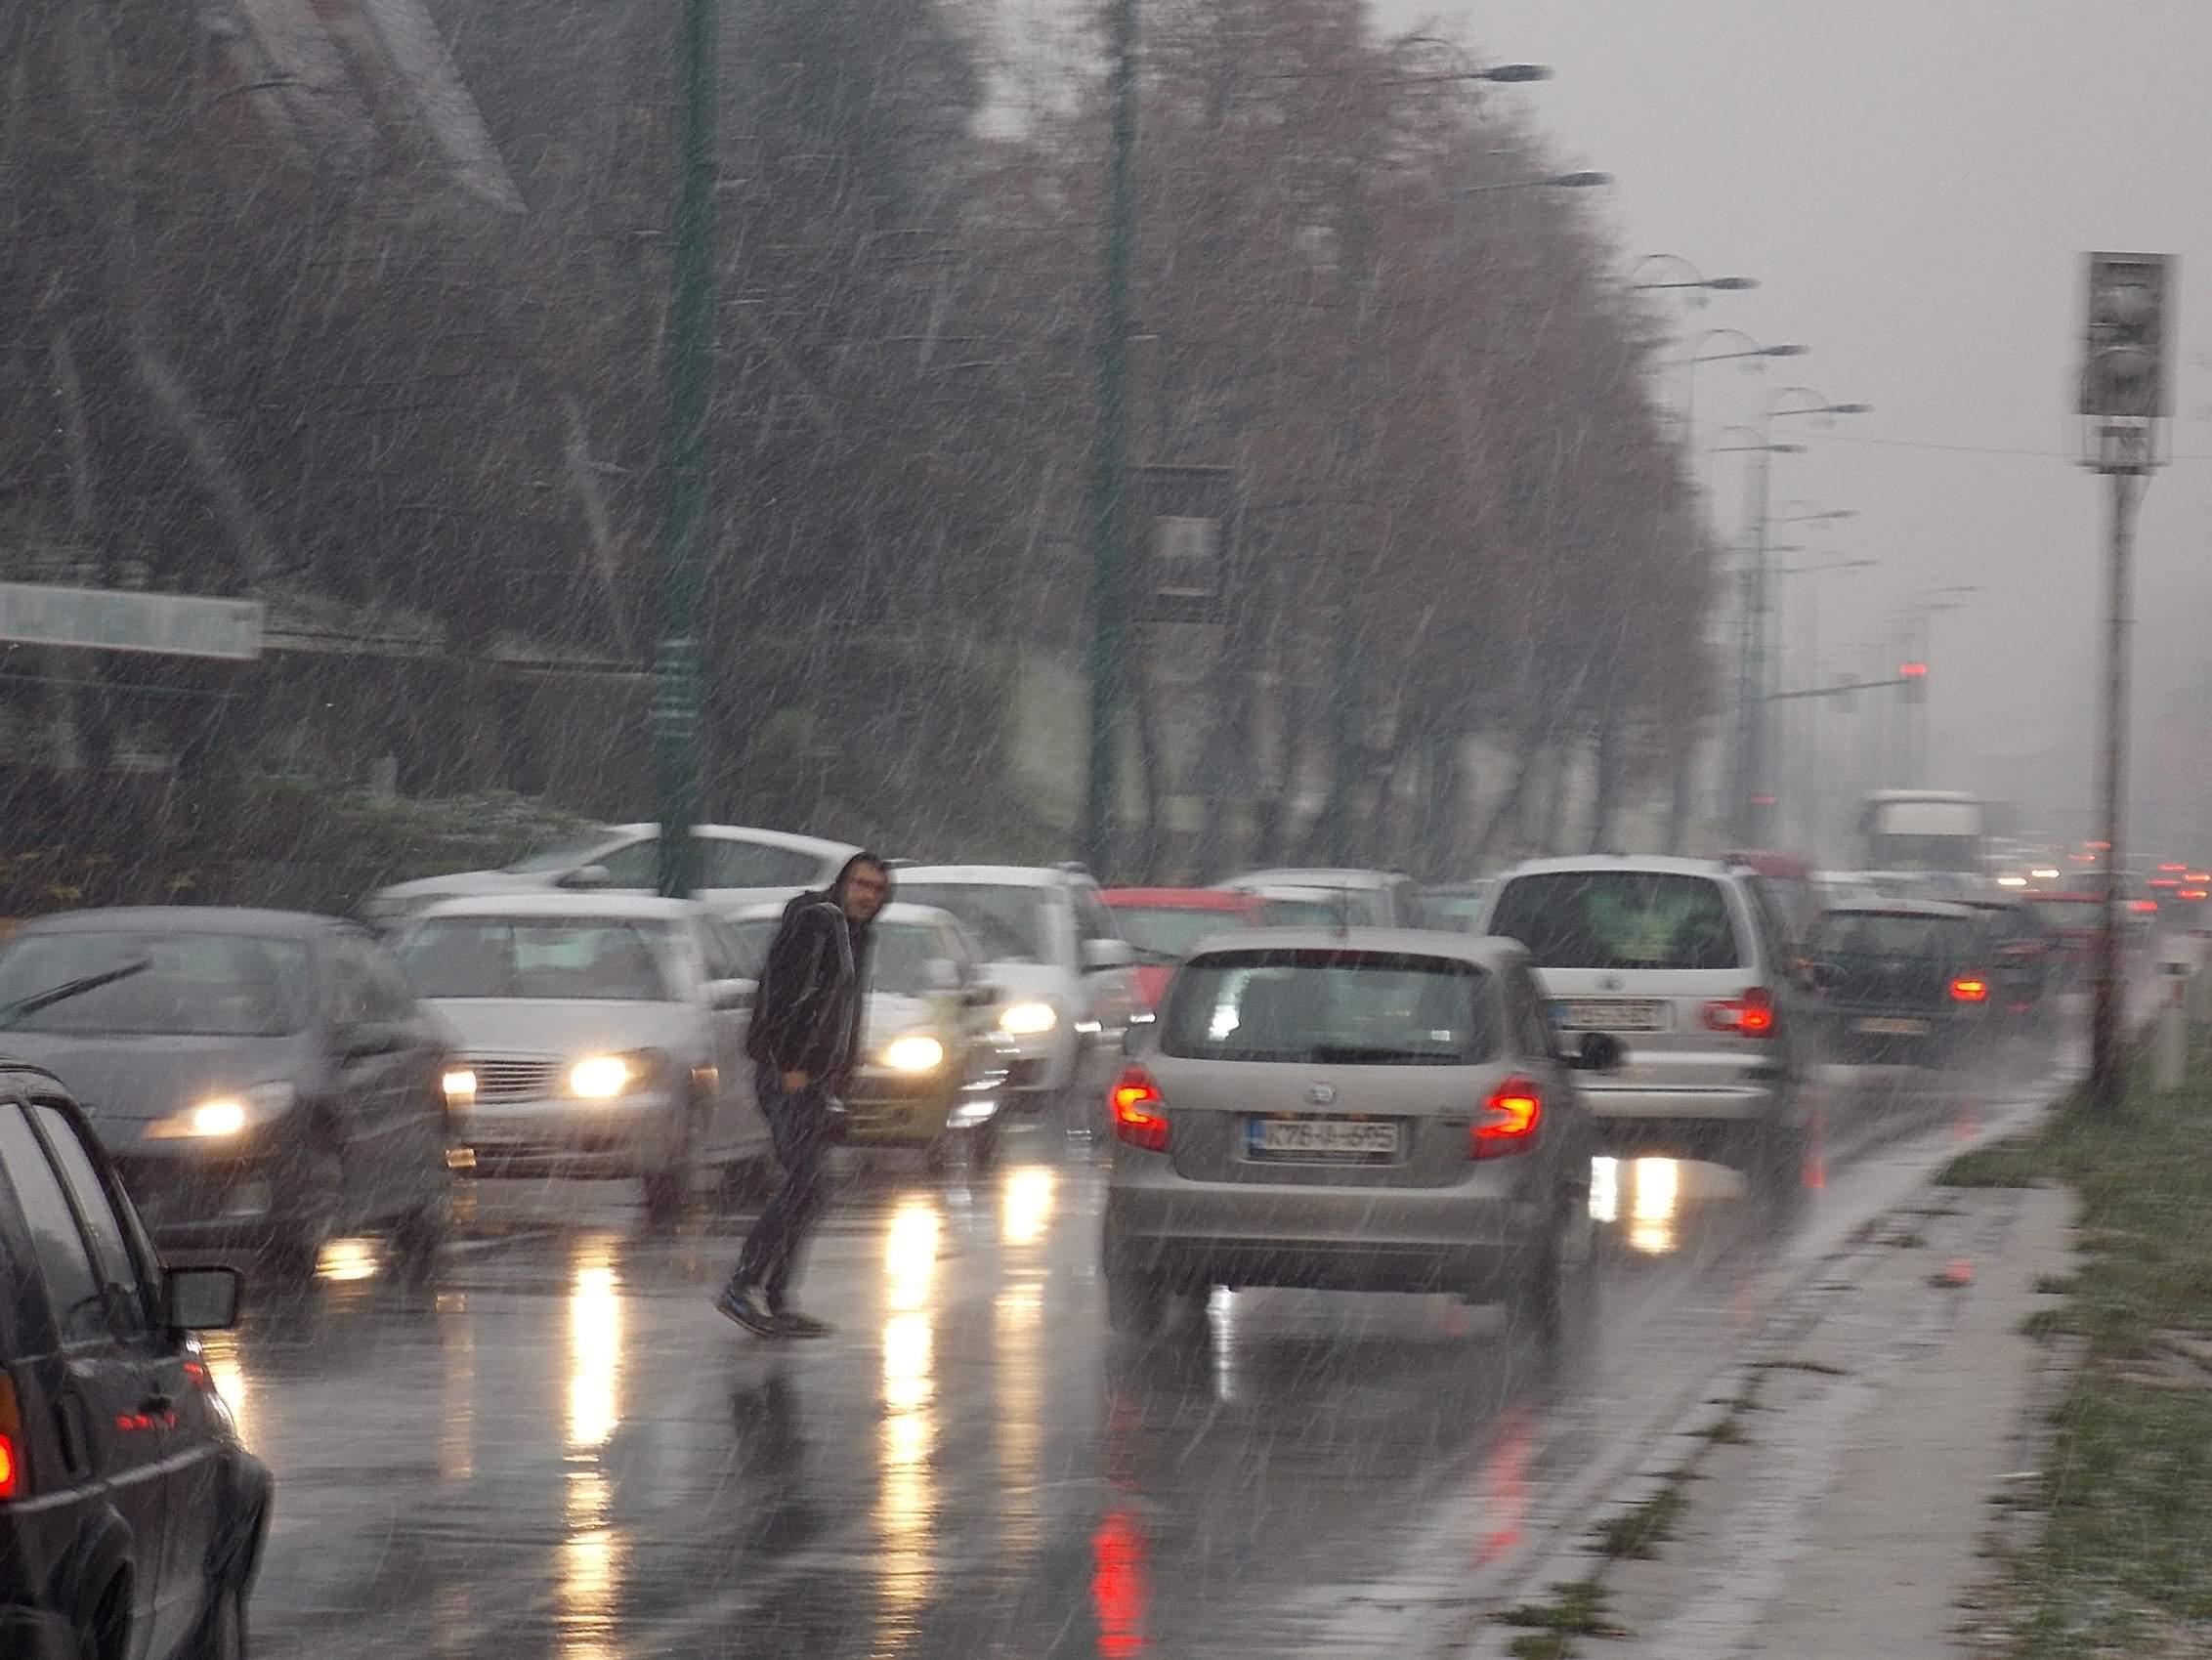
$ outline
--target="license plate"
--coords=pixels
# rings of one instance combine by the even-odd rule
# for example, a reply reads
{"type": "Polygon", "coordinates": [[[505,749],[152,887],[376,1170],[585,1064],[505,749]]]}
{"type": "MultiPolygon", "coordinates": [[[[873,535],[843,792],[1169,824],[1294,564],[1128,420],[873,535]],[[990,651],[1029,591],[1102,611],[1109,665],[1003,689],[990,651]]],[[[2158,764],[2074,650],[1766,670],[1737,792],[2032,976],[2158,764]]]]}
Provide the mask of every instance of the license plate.
{"type": "Polygon", "coordinates": [[[1603,999],[1571,999],[1561,1000],[1557,1005],[1559,1024],[1563,1030],[1593,1032],[1653,1032],[1668,1029],[1668,1004],[1656,1000],[1603,999]]]}
{"type": "Polygon", "coordinates": [[[1267,1158],[1389,1159],[1398,1156],[1398,1128],[1396,1124],[1317,1118],[1276,1119],[1252,1119],[1248,1125],[1248,1147],[1253,1156],[1267,1158]]]}
{"type": "Polygon", "coordinates": [[[1888,1017],[1867,1017],[1854,1022],[1854,1030],[1861,1034],[1873,1036],[1926,1036],[1932,1028],[1927,1020],[1888,1017]]]}

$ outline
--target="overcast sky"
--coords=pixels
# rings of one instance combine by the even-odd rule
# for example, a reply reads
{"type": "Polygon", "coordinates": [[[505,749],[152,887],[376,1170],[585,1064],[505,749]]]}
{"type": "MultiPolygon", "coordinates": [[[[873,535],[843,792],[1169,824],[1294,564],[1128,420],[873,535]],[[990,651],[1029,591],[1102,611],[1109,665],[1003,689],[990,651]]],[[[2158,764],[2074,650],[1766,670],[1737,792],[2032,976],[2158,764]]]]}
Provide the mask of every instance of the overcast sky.
{"type": "MultiPolygon", "coordinates": [[[[1806,342],[1812,354],[1753,377],[1721,363],[1700,370],[1696,404],[1705,434],[1747,416],[1765,390],[1800,380],[1878,412],[1802,437],[1811,452],[1776,459],[1775,502],[1804,497],[1862,516],[1834,533],[1838,553],[1880,559],[1880,569],[1823,579],[1822,645],[1874,639],[1885,613],[1920,584],[1979,583],[1982,592],[1935,623],[1935,770],[1977,788],[2021,790],[2022,775],[2086,778],[2097,676],[2104,484],[2071,463],[2077,437],[2066,407],[2076,350],[2081,252],[2093,248],[2171,252],[2181,259],[2177,463],[2152,481],[2141,522],[2139,732],[2196,673],[2207,653],[2206,506],[2212,485],[2202,347],[2212,340],[2212,305],[2197,300],[2212,273],[2212,3],[2143,0],[2122,7],[2055,0],[1490,0],[1469,7],[1378,0],[1379,21],[1391,32],[1440,20],[1498,59],[1550,63],[1558,78],[1517,94],[1575,161],[1618,176],[1604,205],[1631,252],[1678,252],[1711,275],[1755,276],[1759,292],[1716,297],[1696,325],[1736,324],[1765,342],[1806,342]],[[2063,759],[2028,769],[2003,758],[2055,750],[2063,759]]],[[[1723,458],[1719,496],[1732,526],[1744,494],[1739,458],[1723,458]]]]}

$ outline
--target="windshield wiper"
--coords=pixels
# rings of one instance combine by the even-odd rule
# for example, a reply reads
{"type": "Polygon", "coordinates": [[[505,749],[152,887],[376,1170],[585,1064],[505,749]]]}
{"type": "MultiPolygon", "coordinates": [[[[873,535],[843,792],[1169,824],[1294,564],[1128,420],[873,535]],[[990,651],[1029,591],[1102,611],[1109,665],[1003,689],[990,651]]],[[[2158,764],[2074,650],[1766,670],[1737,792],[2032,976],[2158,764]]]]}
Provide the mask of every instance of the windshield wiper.
{"type": "Polygon", "coordinates": [[[146,971],[152,966],[150,958],[139,958],[103,971],[67,981],[0,1007],[0,1029],[12,1028],[22,1019],[62,1002],[146,971]]]}

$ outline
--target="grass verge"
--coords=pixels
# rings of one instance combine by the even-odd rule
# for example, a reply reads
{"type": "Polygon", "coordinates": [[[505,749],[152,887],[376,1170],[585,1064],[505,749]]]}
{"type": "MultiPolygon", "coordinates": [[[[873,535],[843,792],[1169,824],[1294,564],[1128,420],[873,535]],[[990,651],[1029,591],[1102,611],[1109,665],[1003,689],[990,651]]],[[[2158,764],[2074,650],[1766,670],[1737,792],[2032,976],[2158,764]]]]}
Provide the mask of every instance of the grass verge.
{"type": "Polygon", "coordinates": [[[2033,1136],[1978,1151],[1955,1162],[1941,1179],[1957,1187],[2066,1183],[2079,1195],[2081,1258],[2078,1274],[2038,1286],[2066,1300],[2030,1318],[2033,1334],[2078,1336],[2087,1351],[2056,1416],[2054,1442],[2033,1492],[2047,1519],[2040,1542],[2009,1562],[2006,1586],[2018,1654],[2033,1659],[2171,1651],[2161,1645],[2184,1629],[2212,1619],[2212,1365],[2190,1358],[2198,1344],[2212,1344],[2212,1054],[2199,1050],[2184,1089],[2158,1094],[2139,1068],[2122,1110],[2103,1116],[2077,1092],[2033,1136]]]}

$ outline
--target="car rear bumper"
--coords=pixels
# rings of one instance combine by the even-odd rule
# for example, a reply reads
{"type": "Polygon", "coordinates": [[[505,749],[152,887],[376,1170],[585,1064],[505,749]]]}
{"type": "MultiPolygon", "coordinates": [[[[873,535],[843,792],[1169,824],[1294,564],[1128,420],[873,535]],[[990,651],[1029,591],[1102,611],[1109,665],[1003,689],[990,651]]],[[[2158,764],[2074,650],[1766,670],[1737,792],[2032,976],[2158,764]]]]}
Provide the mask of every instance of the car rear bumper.
{"type": "Polygon", "coordinates": [[[1766,1085],[1609,1085],[1594,1084],[1586,1080],[1579,1084],[1583,1098],[1591,1114],[1602,1125],[1608,1120],[1671,1120],[1731,1124],[1765,1119],[1773,1112],[1779,1091],[1766,1085]]]}
{"type": "Polygon", "coordinates": [[[14,1660],[78,1660],[79,1646],[70,1622],[64,1616],[29,1607],[8,1605],[0,1606],[0,1652],[14,1660]]]}
{"type": "Polygon", "coordinates": [[[1463,1185],[1410,1189],[1268,1185],[1197,1181],[1175,1176],[1167,1159],[1117,1147],[1116,1171],[1105,1208],[1105,1245],[1111,1260],[1142,1272],[1193,1283],[1303,1286],[1334,1289],[1417,1291],[1480,1289],[1510,1270],[1536,1239],[1540,1211],[1486,1173],[1463,1185]]]}
{"type": "Polygon", "coordinates": [[[683,1145],[687,1105],[671,1093],[658,1091],[602,1103],[567,1101],[481,1104],[454,1112],[455,1141],[473,1150],[478,1174],[562,1173],[589,1177],[617,1177],[646,1174],[665,1169],[678,1157],[683,1145]]]}

